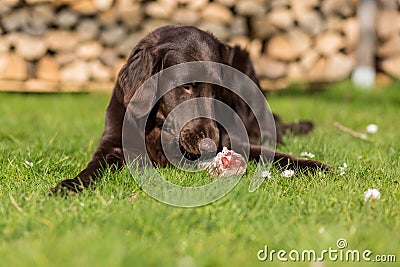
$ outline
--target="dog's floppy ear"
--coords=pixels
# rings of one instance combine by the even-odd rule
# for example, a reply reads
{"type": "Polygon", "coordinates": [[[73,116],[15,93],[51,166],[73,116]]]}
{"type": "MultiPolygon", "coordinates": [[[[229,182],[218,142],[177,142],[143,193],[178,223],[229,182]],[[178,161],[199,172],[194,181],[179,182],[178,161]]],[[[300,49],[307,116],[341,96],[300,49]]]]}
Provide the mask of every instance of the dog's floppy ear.
{"type": "Polygon", "coordinates": [[[157,88],[153,86],[139,89],[145,81],[160,70],[161,66],[161,57],[157,51],[156,40],[156,36],[148,36],[138,43],[131,53],[125,65],[121,69],[119,73],[117,82],[122,91],[124,97],[123,101],[126,106],[130,105],[129,109],[132,111],[134,116],[138,118],[142,117],[148,114],[155,103],[157,88]]]}
{"type": "Polygon", "coordinates": [[[244,73],[259,87],[259,81],[255,72],[249,53],[244,49],[236,45],[232,47],[228,45],[223,44],[220,48],[220,52],[223,63],[228,65],[244,73]]]}
{"type": "Polygon", "coordinates": [[[226,44],[221,43],[219,47],[219,50],[222,61],[222,63],[226,64],[230,66],[232,66],[234,54],[234,48],[226,44]]]}

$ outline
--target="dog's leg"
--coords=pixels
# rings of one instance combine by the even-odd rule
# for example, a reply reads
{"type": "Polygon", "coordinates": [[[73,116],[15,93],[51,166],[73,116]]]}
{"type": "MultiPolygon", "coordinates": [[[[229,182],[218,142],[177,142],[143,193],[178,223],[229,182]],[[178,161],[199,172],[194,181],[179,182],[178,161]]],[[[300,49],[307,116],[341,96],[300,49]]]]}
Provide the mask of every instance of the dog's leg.
{"type": "Polygon", "coordinates": [[[331,169],[330,166],[315,160],[309,160],[296,158],[290,155],[270,150],[260,146],[251,144],[250,147],[250,151],[249,160],[259,160],[260,156],[269,159],[273,159],[273,163],[278,164],[281,168],[290,169],[310,170],[313,171],[320,170],[327,171],[331,169]]]}
{"type": "Polygon", "coordinates": [[[310,121],[300,121],[292,123],[284,123],[283,121],[278,115],[274,114],[274,118],[278,137],[279,136],[282,136],[288,133],[291,133],[296,135],[301,134],[307,134],[313,130],[314,126],[312,122],[310,121]]]}
{"type": "Polygon", "coordinates": [[[282,168],[289,169],[294,169],[309,170],[313,171],[320,170],[327,171],[331,169],[329,165],[313,160],[300,159],[287,154],[281,153],[267,148],[260,145],[250,144],[249,147],[243,143],[237,138],[234,136],[228,136],[227,131],[221,130],[220,145],[219,149],[222,149],[222,147],[226,147],[231,150],[231,143],[234,143],[235,145],[236,152],[247,151],[249,148],[249,153],[248,157],[250,161],[251,160],[259,161],[260,157],[266,159],[263,161],[271,160],[282,168]]]}
{"type": "Polygon", "coordinates": [[[122,103],[117,98],[115,89],[106,112],[105,130],[104,131],[98,146],[92,157],[91,161],[87,164],[86,168],[79,173],[75,178],[62,181],[55,187],[50,190],[54,193],[61,191],[67,191],[78,192],[87,187],[95,180],[101,176],[105,168],[109,166],[114,169],[118,169],[122,168],[124,161],[122,146],[122,126],[126,109],[122,103]]]}

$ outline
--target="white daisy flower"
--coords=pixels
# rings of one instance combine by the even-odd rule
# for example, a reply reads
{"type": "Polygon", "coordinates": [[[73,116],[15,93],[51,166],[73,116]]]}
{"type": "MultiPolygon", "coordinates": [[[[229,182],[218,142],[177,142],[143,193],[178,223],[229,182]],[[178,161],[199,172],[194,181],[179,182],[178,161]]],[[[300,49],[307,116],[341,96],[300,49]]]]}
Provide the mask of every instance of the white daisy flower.
{"type": "Polygon", "coordinates": [[[378,126],[374,124],[369,124],[366,128],[367,133],[374,134],[378,131],[378,126]]]}
{"type": "Polygon", "coordinates": [[[265,170],[261,172],[261,176],[262,178],[266,178],[271,179],[272,177],[271,173],[269,172],[271,171],[265,170]]]}
{"type": "Polygon", "coordinates": [[[33,167],[33,163],[26,160],[23,162],[23,163],[26,168],[32,168],[33,167]]]}
{"type": "Polygon", "coordinates": [[[380,199],[380,192],[376,189],[368,189],[368,190],[364,192],[364,195],[365,201],[371,200],[375,200],[380,199]]]}
{"type": "Polygon", "coordinates": [[[346,175],[346,170],[348,166],[346,162],[342,164],[344,165],[339,167],[340,173],[341,177],[342,176],[346,175]]]}
{"type": "Polygon", "coordinates": [[[293,171],[295,170],[286,170],[282,172],[282,176],[286,178],[289,178],[293,176],[295,172],[293,171]]]}
{"type": "Polygon", "coordinates": [[[302,152],[301,151],[300,156],[312,159],[313,157],[314,159],[315,155],[309,152],[302,152]]]}

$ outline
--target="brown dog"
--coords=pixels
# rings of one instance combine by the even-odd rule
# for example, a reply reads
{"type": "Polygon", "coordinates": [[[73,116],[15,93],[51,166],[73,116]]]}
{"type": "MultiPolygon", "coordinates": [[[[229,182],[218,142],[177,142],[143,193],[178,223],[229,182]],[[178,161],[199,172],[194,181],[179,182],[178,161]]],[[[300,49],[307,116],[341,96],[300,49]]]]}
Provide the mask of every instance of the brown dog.
{"type": "MultiPolygon", "coordinates": [[[[211,34],[190,26],[167,26],[158,29],[148,35],[137,44],[119,74],[106,114],[105,129],[95,153],[85,169],[80,172],[75,178],[62,181],[52,190],[54,192],[65,189],[77,192],[88,186],[96,179],[101,176],[103,169],[107,166],[121,168],[125,164],[122,145],[122,130],[125,113],[132,97],[138,89],[146,80],[159,71],[181,63],[197,61],[210,61],[228,65],[244,73],[259,87],[259,83],[248,54],[238,47],[232,47],[222,43],[211,34]]],[[[162,97],[151,109],[146,126],[145,139],[148,156],[153,164],[160,167],[166,166],[168,161],[163,152],[161,145],[161,137],[163,122],[171,111],[179,104],[189,99],[205,97],[219,100],[231,107],[239,116],[245,126],[251,143],[249,156],[249,160],[258,160],[263,151],[260,141],[260,130],[254,115],[249,107],[236,95],[230,91],[208,83],[190,83],[178,87],[162,97]]],[[[205,138],[209,138],[217,144],[219,152],[224,146],[230,148],[230,141],[225,130],[215,121],[205,118],[199,118],[191,121],[182,128],[176,139],[180,148],[188,158],[196,158],[200,153],[199,143],[205,138]]],[[[315,169],[330,170],[329,166],[314,160],[297,159],[292,156],[272,151],[265,150],[273,156],[273,161],[277,163],[282,167],[306,169],[315,169]]],[[[301,133],[307,133],[312,130],[312,122],[302,122],[291,124],[284,124],[275,114],[276,136],[278,143],[282,143],[282,137],[286,132],[301,133]]],[[[171,129],[171,133],[176,134],[175,129],[171,129]]]]}

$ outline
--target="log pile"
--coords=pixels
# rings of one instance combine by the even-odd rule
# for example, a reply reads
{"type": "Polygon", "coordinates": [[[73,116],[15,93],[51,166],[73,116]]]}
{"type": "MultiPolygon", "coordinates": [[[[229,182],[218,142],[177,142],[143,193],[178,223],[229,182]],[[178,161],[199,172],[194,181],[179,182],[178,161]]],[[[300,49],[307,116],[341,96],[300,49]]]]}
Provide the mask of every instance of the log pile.
{"type": "MultiPolygon", "coordinates": [[[[1,0],[0,5],[0,89],[46,91],[61,90],[88,90],[99,87],[110,90],[117,74],[124,61],[136,43],[150,31],[163,25],[176,24],[194,25],[212,32],[223,41],[242,46],[248,50],[254,62],[258,74],[261,78],[263,88],[270,89],[284,87],[293,82],[327,82],[341,80],[347,78],[355,66],[359,27],[357,19],[357,0],[213,0],[160,0],[152,1],[130,0],[1,0]]],[[[378,71],[389,77],[400,78],[400,0],[380,0],[376,27],[379,41],[376,54],[378,71]]]]}
{"type": "Polygon", "coordinates": [[[387,74],[398,79],[400,78],[400,7],[400,1],[396,1],[384,0],[386,1],[379,1],[380,7],[379,11],[377,15],[377,23],[376,27],[377,31],[377,36],[380,41],[377,49],[378,69],[387,74]]]}

